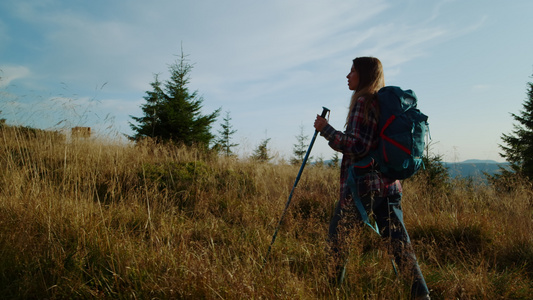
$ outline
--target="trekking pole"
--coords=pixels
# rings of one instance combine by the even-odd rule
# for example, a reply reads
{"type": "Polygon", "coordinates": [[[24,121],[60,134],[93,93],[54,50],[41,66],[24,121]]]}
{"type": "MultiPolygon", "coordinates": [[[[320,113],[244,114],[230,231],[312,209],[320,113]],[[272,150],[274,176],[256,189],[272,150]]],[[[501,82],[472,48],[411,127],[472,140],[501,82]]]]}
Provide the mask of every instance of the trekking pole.
{"type": "MultiPolygon", "coordinates": [[[[266,263],[272,248],[272,246],[275,241],[278,232],[281,226],[283,219],[290,204],[292,197],[294,191],[299,181],[304,168],[307,162],[310,153],[317,136],[318,132],[316,129],[314,135],[311,141],[306,154],[304,158],[301,166],[293,186],[287,201],[283,212],[281,216],[276,229],[273,235],[272,240],[269,247],[266,255],[263,262],[263,268],[266,263]]],[[[324,107],[321,116],[323,118],[325,118],[327,113],[330,111],[328,108],[324,107]]]]}

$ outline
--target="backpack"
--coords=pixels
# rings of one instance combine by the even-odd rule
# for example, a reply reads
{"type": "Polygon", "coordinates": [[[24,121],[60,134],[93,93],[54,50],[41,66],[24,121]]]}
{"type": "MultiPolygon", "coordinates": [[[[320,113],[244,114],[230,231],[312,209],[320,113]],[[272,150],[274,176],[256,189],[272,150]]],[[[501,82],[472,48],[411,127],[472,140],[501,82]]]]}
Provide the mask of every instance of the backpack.
{"type": "Polygon", "coordinates": [[[380,110],[380,117],[378,123],[379,138],[378,143],[378,147],[374,150],[366,157],[354,165],[354,171],[357,175],[358,170],[363,170],[367,169],[372,165],[377,165],[377,170],[389,178],[394,179],[405,179],[410,177],[416,173],[423,165],[422,158],[425,145],[425,137],[428,126],[427,119],[429,118],[417,109],[417,98],[415,94],[412,90],[404,90],[395,86],[387,86],[382,88],[378,92],[378,98],[380,110]]]}
{"type": "Polygon", "coordinates": [[[423,165],[422,158],[425,145],[425,137],[428,126],[428,117],[417,108],[417,98],[415,94],[412,90],[404,90],[395,86],[386,86],[378,91],[378,98],[380,110],[380,116],[378,125],[379,131],[379,137],[378,148],[373,152],[372,156],[378,164],[379,171],[387,177],[394,179],[405,179],[415,174],[423,165]]]}

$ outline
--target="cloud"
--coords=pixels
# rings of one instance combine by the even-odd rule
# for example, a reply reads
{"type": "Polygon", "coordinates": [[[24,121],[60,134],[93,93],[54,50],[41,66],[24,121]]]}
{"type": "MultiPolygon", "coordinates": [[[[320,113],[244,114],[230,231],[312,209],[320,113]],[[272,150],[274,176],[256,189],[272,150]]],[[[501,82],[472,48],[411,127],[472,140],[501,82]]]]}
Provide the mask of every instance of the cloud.
{"type": "MultiPolygon", "coordinates": [[[[286,2],[283,6],[278,2],[274,5],[264,7],[263,13],[259,15],[255,21],[239,15],[219,19],[221,23],[231,22],[232,26],[239,26],[243,28],[232,32],[237,34],[229,35],[224,32],[215,32],[219,37],[214,40],[222,38],[221,45],[231,45],[215,50],[211,66],[218,65],[221,70],[228,70],[228,66],[235,71],[235,80],[262,80],[318,60],[325,59],[352,48],[354,44],[349,37],[359,35],[358,29],[364,22],[379,14],[385,7],[378,2],[371,5],[361,2],[309,2],[303,3],[297,2],[286,2]],[[354,17],[353,12],[357,10],[366,11],[360,16],[354,17]]],[[[254,7],[250,6],[242,16],[253,14],[254,7]]]]}
{"type": "Polygon", "coordinates": [[[12,82],[18,79],[28,78],[27,77],[32,74],[31,73],[29,69],[27,67],[23,66],[0,66],[0,88],[3,87],[9,86],[12,82]]]}
{"type": "Polygon", "coordinates": [[[16,16],[42,29],[44,38],[42,48],[47,59],[37,62],[41,71],[60,82],[84,84],[90,87],[108,82],[108,91],[131,90],[142,92],[149,88],[153,73],[165,73],[179,51],[181,43],[195,65],[192,81],[199,86],[222,91],[239,85],[256,83],[278,89],[286,85],[282,78],[298,73],[301,68],[310,68],[320,76],[333,77],[337,70],[359,53],[369,53],[386,59],[390,68],[424,54],[423,43],[440,37],[443,30],[426,26],[422,29],[417,28],[416,23],[402,27],[395,24],[400,21],[383,17],[391,8],[387,1],[312,1],[274,1],[262,4],[234,1],[203,1],[197,4],[162,1],[148,4],[142,1],[132,1],[122,5],[96,2],[91,8],[62,1],[47,1],[46,5],[28,1],[14,4],[16,16]]]}

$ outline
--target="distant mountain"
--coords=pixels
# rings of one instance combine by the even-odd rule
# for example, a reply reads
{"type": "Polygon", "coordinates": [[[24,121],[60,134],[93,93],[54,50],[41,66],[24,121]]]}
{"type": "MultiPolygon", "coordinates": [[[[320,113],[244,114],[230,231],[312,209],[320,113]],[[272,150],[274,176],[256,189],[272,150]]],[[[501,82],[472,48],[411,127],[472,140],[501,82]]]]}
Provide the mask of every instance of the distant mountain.
{"type": "Polygon", "coordinates": [[[469,159],[459,163],[462,164],[497,164],[506,164],[508,163],[503,163],[492,160],[484,160],[474,159],[469,159]]]}
{"type": "Polygon", "coordinates": [[[483,174],[486,173],[492,175],[500,172],[500,167],[508,168],[509,163],[505,163],[497,162],[493,160],[483,160],[471,159],[461,162],[453,163],[447,162],[443,162],[444,165],[448,170],[450,177],[454,178],[457,177],[483,177],[483,174]]]}
{"type": "MultiPolygon", "coordinates": [[[[509,163],[505,162],[499,162],[492,160],[488,160],[471,159],[461,162],[441,162],[448,170],[449,175],[453,178],[460,177],[479,177],[484,178],[483,174],[486,173],[492,175],[500,172],[500,166],[505,168],[509,168],[509,163]]],[[[331,160],[327,160],[323,163],[328,166],[331,162],[331,160]]],[[[312,162],[313,165],[317,162],[312,162]]]]}

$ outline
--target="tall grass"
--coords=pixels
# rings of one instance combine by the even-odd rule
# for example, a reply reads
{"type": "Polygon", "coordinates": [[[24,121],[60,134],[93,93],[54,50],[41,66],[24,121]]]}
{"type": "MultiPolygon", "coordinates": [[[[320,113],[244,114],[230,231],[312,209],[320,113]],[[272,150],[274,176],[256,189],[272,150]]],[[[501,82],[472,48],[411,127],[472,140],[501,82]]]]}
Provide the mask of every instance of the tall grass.
{"type": "MultiPolygon", "coordinates": [[[[379,238],[366,229],[351,235],[351,250],[346,283],[338,290],[329,284],[328,272],[332,272],[326,249],[326,232],[338,190],[338,171],[332,168],[308,166],[303,174],[268,261],[263,268],[263,260],[300,166],[262,164],[251,161],[219,157],[191,148],[158,145],[148,142],[134,146],[93,139],[66,140],[56,133],[4,126],[0,131],[0,169],[0,295],[7,298],[36,298],[59,299],[69,298],[186,299],[407,299],[409,292],[395,274],[379,238]]],[[[459,180],[448,183],[429,184],[422,174],[403,183],[405,220],[423,271],[434,299],[527,299],[533,293],[533,210],[531,186],[525,183],[516,184],[510,192],[500,193],[487,186],[459,180]]]]}

